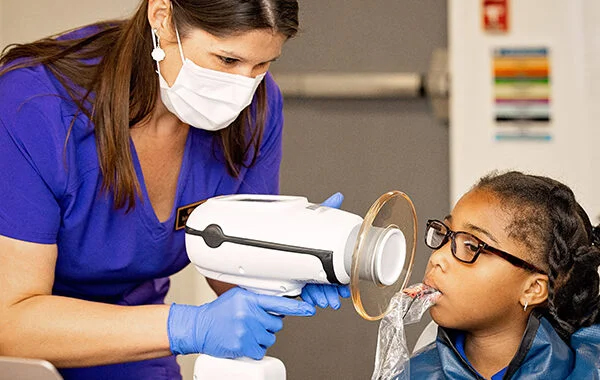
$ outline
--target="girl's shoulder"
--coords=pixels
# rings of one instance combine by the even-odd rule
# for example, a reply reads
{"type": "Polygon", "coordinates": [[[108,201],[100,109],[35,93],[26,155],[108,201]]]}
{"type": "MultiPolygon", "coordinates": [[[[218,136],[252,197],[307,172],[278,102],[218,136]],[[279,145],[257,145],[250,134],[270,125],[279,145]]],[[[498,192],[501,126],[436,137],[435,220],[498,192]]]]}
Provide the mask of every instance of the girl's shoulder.
{"type": "Polygon", "coordinates": [[[575,366],[569,379],[600,379],[600,325],[593,325],[589,327],[582,328],[574,333],[571,338],[571,346],[575,353],[575,366]]]}
{"type": "Polygon", "coordinates": [[[409,367],[410,378],[415,379],[424,379],[437,378],[436,376],[444,379],[443,374],[442,366],[436,341],[433,342],[414,353],[412,357],[410,358],[409,367]]]}
{"type": "Polygon", "coordinates": [[[573,342],[578,345],[582,344],[585,345],[592,345],[600,347],[600,324],[594,324],[594,325],[587,327],[582,328],[577,331],[573,334],[571,340],[573,346],[573,342]]]}
{"type": "Polygon", "coordinates": [[[596,324],[591,326],[579,329],[571,337],[571,346],[575,352],[586,357],[589,356],[595,360],[596,367],[600,368],[600,325],[596,324]]]}

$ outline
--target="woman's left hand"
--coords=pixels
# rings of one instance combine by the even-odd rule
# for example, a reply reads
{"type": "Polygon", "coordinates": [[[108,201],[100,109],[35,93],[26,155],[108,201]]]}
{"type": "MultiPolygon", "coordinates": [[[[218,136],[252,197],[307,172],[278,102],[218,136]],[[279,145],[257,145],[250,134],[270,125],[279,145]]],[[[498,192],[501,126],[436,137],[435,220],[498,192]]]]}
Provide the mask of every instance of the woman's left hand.
{"type": "Polygon", "coordinates": [[[342,193],[338,192],[331,196],[320,205],[323,206],[339,209],[344,199],[344,197],[342,193]]]}
{"type": "Polygon", "coordinates": [[[339,297],[346,298],[350,297],[350,290],[348,285],[324,284],[306,284],[302,290],[301,297],[304,301],[314,306],[318,306],[322,308],[330,307],[336,310],[340,308],[341,302],[339,297]]]}

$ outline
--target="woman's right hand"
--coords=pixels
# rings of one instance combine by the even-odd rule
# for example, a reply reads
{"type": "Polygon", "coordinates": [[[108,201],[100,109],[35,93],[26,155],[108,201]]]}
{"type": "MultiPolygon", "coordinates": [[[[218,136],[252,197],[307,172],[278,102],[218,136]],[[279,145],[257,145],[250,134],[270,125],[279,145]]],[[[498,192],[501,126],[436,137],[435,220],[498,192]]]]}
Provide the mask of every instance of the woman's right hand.
{"type": "Polygon", "coordinates": [[[170,348],[174,354],[202,353],[217,357],[234,358],[245,356],[258,360],[264,356],[267,348],[275,343],[275,333],[281,330],[283,326],[282,317],[272,314],[298,316],[311,316],[315,314],[315,308],[308,303],[283,297],[259,295],[237,287],[224,293],[213,302],[199,306],[173,304],[170,309],[167,325],[170,348]]]}

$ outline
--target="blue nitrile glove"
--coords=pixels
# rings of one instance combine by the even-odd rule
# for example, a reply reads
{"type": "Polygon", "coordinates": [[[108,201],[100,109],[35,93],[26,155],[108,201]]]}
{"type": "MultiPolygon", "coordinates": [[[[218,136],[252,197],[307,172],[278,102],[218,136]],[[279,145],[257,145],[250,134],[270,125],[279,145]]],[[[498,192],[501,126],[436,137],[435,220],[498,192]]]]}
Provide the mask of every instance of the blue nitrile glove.
{"type": "Polygon", "coordinates": [[[339,209],[341,206],[344,199],[343,193],[337,192],[320,204],[323,206],[325,206],[339,209]]]}
{"type": "Polygon", "coordinates": [[[316,305],[322,308],[325,308],[329,306],[336,310],[342,306],[339,297],[348,298],[350,295],[350,290],[348,285],[329,284],[306,284],[303,288],[301,294],[301,298],[306,302],[312,305],[316,305]]]}
{"type": "Polygon", "coordinates": [[[172,304],[167,321],[167,329],[170,347],[173,354],[202,353],[217,357],[232,358],[245,356],[258,360],[264,356],[267,348],[275,343],[275,333],[283,328],[282,315],[301,316],[312,316],[315,312],[315,307],[305,302],[283,297],[256,294],[241,288],[237,287],[224,293],[213,302],[199,306],[172,304]]]}
{"type": "MultiPolygon", "coordinates": [[[[339,309],[341,305],[340,296],[346,298],[350,296],[350,290],[347,285],[327,284],[308,284],[303,287],[301,298],[312,305],[317,305],[323,308],[330,306],[334,309],[339,309]]],[[[335,208],[340,208],[345,197],[339,192],[331,196],[320,205],[335,208]]]]}

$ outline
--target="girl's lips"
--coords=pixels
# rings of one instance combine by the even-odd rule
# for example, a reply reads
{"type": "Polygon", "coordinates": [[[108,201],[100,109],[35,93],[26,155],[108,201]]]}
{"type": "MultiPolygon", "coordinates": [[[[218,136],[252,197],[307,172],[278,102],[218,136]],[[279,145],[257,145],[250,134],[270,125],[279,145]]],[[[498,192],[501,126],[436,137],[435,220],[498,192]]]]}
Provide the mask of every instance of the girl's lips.
{"type": "Polygon", "coordinates": [[[441,293],[443,294],[443,293],[439,288],[434,281],[428,278],[425,278],[423,281],[424,284],[431,287],[435,289],[441,293]]]}

